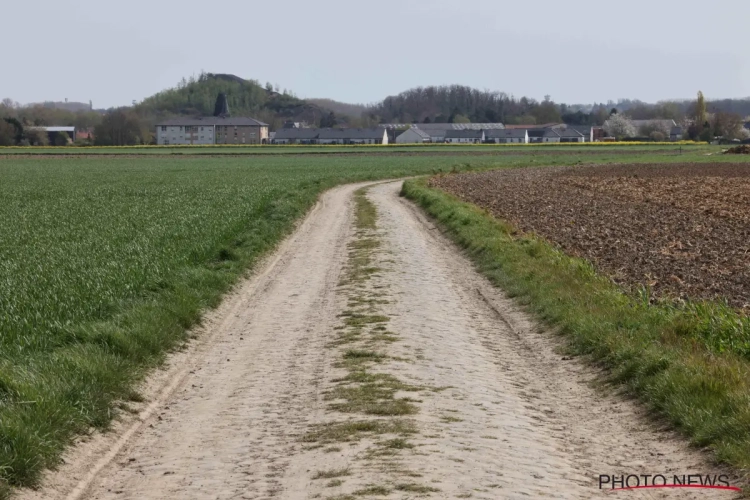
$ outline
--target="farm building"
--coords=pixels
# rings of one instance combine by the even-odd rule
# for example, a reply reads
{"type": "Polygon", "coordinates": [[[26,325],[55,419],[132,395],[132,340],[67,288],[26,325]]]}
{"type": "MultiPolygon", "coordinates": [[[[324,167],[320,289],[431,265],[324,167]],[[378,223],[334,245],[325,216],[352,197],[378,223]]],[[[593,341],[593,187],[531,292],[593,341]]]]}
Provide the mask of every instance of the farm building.
{"type": "Polygon", "coordinates": [[[561,129],[566,127],[567,125],[563,123],[549,122],[551,123],[539,124],[521,124],[505,125],[505,129],[525,129],[529,130],[534,129],[561,129]]]}
{"type": "Polygon", "coordinates": [[[525,129],[493,129],[485,131],[485,142],[498,143],[529,143],[528,131],[525,129]]]}
{"type": "Polygon", "coordinates": [[[559,133],[554,129],[549,128],[547,129],[533,129],[528,129],[529,143],[554,143],[561,142],[560,140],[561,138],[559,133]]]}
{"type": "Polygon", "coordinates": [[[201,118],[176,118],[158,123],[156,127],[157,144],[164,145],[237,144],[267,144],[269,137],[268,124],[259,121],[252,118],[242,117],[203,117],[201,118]]]}
{"type": "Polygon", "coordinates": [[[28,130],[33,130],[44,131],[48,136],[50,144],[58,144],[58,138],[66,134],[69,141],[74,141],[76,138],[76,127],[72,126],[34,126],[25,128],[28,130]]]}
{"type": "Polygon", "coordinates": [[[422,124],[381,124],[380,126],[390,130],[394,129],[417,128],[430,136],[430,142],[437,143],[442,143],[446,142],[446,133],[450,130],[480,130],[503,129],[506,127],[501,123],[426,123],[422,124]]]}
{"type": "Polygon", "coordinates": [[[309,129],[318,131],[318,144],[388,144],[388,137],[387,132],[384,128],[378,127],[373,128],[338,128],[316,129],[309,129]]]}
{"type": "Polygon", "coordinates": [[[445,136],[445,142],[454,143],[480,143],[484,142],[485,138],[484,130],[464,129],[462,130],[447,130],[445,136]]]}
{"type": "Polygon", "coordinates": [[[676,126],[671,128],[669,139],[672,141],[678,141],[682,140],[683,136],[683,131],[682,127],[676,126]]]}
{"type": "Polygon", "coordinates": [[[302,128],[282,128],[277,131],[273,141],[274,144],[316,144],[318,139],[318,129],[302,128]]]}
{"type": "MultiPolygon", "coordinates": [[[[552,130],[552,131],[559,135],[560,139],[559,142],[585,142],[585,137],[582,133],[577,130],[573,128],[566,128],[568,129],[552,130]]],[[[548,142],[556,142],[554,141],[545,141],[548,142]]]]}
{"type": "Polygon", "coordinates": [[[408,128],[409,129],[397,136],[395,142],[398,144],[420,144],[432,141],[431,140],[430,135],[420,129],[415,127],[408,128]]]}
{"type": "Polygon", "coordinates": [[[566,125],[566,130],[574,130],[578,132],[583,135],[584,139],[585,140],[577,142],[594,142],[594,127],[587,125],[566,125]]]}

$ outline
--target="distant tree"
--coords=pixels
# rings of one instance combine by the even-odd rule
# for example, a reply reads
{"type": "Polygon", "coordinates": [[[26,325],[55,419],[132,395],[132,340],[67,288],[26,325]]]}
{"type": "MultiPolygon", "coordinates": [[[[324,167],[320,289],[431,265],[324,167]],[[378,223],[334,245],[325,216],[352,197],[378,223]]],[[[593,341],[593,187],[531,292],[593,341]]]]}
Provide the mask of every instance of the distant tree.
{"type": "Polygon", "coordinates": [[[698,91],[695,106],[694,119],[695,123],[703,124],[707,121],[706,118],[706,105],[704,96],[702,91],[698,91]]]}
{"type": "Polygon", "coordinates": [[[545,96],[545,101],[539,104],[531,110],[531,114],[536,118],[536,122],[541,124],[546,123],[558,123],[562,121],[559,108],[550,98],[550,96],[545,96]]]}
{"type": "Polygon", "coordinates": [[[265,86],[265,88],[268,92],[272,92],[273,90],[273,86],[271,82],[267,82],[265,86]]]}
{"type": "Polygon", "coordinates": [[[15,133],[14,142],[17,144],[23,140],[24,136],[24,130],[23,126],[19,120],[15,118],[7,117],[3,121],[9,124],[14,127],[15,133]]]}
{"type": "Polygon", "coordinates": [[[649,134],[649,136],[653,141],[658,142],[664,142],[667,136],[662,132],[658,131],[654,131],[649,134]]]}
{"type": "Polygon", "coordinates": [[[27,128],[25,131],[25,138],[29,145],[36,146],[45,146],[49,145],[49,137],[46,131],[42,129],[31,129],[27,128]]]}
{"type": "Polygon", "coordinates": [[[574,113],[566,113],[561,115],[562,121],[567,124],[572,125],[592,125],[592,115],[583,112],[579,110],[574,113]]]}
{"type": "Polygon", "coordinates": [[[459,114],[458,114],[453,117],[453,119],[452,123],[456,123],[461,124],[471,123],[471,120],[467,117],[463,115],[459,114]]]}
{"type": "Polygon", "coordinates": [[[613,107],[610,111],[610,116],[618,114],[618,109],[613,107]]]}
{"type": "Polygon", "coordinates": [[[743,138],[744,122],[741,116],[735,113],[717,112],[713,114],[711,122],[711,127],[715,136],[720,136],[730,140],[743,138]]]}
{"type": "Polygon", "coordinates": [[[333,111],[331,111],[328,115],[324,115],[321,119],[320,126],[323,128],[331,128],[335,127],[338,123],[338,121],[333,111]]]}
{"type": "Polygon", "coordinates": [[[65,146],[69,144],[70,140],[70,136],[65,132],[59,132],[54,135],[54,145],[57,146],[65,146]]]}
{"type": "Polygon", "coordinates": [[[614,114],[604,123],[603,127],[608,136],[620,138],[634,137],[637,133],[637,131],[631,120],[621,114],[614,114]]]}
{"type": "Polygon", "coordinates": [[[124,109],[117,109],[107,114],[103,119],[101,124],[94,128],[95,145],[112,146],[135,145],[141,143],[142,139],[141,125],[136,115],[132,111],[124,109]]]}
{"type": "Polygon", "coordinates": [[[637,132],[639,136],[646,137],[650,137],[652,133],[656,132],[661,134],[665,136],[669,136],[671,132],[671,127],[666,122],[659,120],[655,120],[640,127],[637,132]]]}
{"type": "Polygon", "coordinates": [[[429,116],[428,116],[424,118],[423,123],[427,124],[431,123],[431,120],[429,116]]]}
{"type": "Polygon", "coordinates": [[[0,146],[11,146],[16,144],[16,130],[14,126],[10,123],[5,120],[0,119],[0,146]]]}

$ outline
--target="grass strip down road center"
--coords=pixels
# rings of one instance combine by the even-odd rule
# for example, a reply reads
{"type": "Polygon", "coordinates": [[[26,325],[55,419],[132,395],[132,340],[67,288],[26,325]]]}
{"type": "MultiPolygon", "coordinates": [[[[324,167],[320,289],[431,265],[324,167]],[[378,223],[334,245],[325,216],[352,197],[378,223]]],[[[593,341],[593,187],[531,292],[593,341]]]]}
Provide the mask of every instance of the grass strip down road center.
{"type": "MultiPolygon", "coordinates": [[[[512,226],[491,216],[479,207],[465,203],[442,191],[427,187],[426,179],[414,179],[404,183],[403,194],[418,204],[441,225],[455,242],[466,250],[480,272],[565,337],[572,353],[586,356],[609,371],[611,382],[622,384],[649,407],[690,438],[694,445],[714,448],[718,460],[741,469],[750,468],[750,362],[733,352],[716,353],[690,333],[716,321],[735,322],[739,317],[714,316],[715,309],[709,302],[699,307],[684,309],[663,304],[652,305],[626,294],[608,279],[597,274],[589,262],[566,255],[541,238],[517,233],[512,226]]],[[[713,324],[714,328],[724,328],[728,325],[713,324]]]]}

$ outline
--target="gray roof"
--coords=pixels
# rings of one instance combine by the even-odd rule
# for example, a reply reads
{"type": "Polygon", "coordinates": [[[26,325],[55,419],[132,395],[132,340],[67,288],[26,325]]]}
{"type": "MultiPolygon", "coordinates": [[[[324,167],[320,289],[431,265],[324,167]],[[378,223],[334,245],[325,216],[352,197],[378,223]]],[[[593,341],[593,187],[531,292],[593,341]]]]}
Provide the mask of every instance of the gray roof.
{"type": "Polygon", "coordinates": [[[156,123],[157,126],[215,126],[269,126],[265,123],[248,117],[231,117],[225,118],[213,117],[202,117],[198,118],[182,117],[169,119],[156,123]]]}
{"type": "Polygon", "coordinates": [[[571,129],[579,132],[583,135],[585,136],[590,135],[591,131],[593,127],[592,125],[566,125],[566,129],[571,129]]]}
{"type": "Polygon", "coordinates": [[[407,127],[418,128],[426,132],[436,131],[457,130],[467,130],[465,129],[476,130],[503,129],[506,127],[501,123],[422,123],[418,124],[381,124],[380,127],[387,128],[405,128],[407,127]]]}
{"type": "Polygon", "coordinates": [[[417,134],[421,137],[425,139],[429,139],[430,135],[424,131],[419,128],[413,126],[409,129],[403,132],[406,132],[411,131],[417,134]]]}
{"type": "Polygon", "coordinates": [[[318,129],[318,137],[321,139],[369,139],[382,140],[384,136],[384,129],[379,127],[373,128],[334,128],[318,129]]]}
{"type": "Polygon", "coordinates": [[[536,128],[534,129],[528,129],[529,137],[544,138],[542,137],[560,137],[560,132],[554,129],[548,128],[536,128]]]}
{"type": "Polygon", "coordinates": [[[585,137],[585,135],[577,130],[571,128],[562,130],[558,130],[550,129],[557,133],[560,137],[567,138],[576,138],[585,137]]]}
{"type": "Polygon", "coordinates": [[[486,130],[485,133],[486,138],[526,138],[527,129],[493,129],[491,130],[486,130]]]}
{"type": "Polygon", "coordinates": [[[276,131],[275,140],[285,139],[288,140],[308,140],[317,138],[318,134],[318,129],[302,128],[283,128],[276,131]]]}
{"type": "Polygon", "coordinates": [[[30,127],[26,127],[26,129],[31,130],[43,130],[47,132],[75,132],[75,126],[32,126],[30,127]]]}
{"type": "Polygon", "coordinates": [[[650,119],[648,120],[631,120],[632,124],[637,128],[640,128],[644,126],[649,126],[658,125],[664,128],[671,128],[676,126],[675,120],[670,119],[650,119]]]}
{"type": "Polygon", "coordinates": [[[483,136],[483,129],[455,129],[453,130],[447,130],[445,134],[445,138],[468,138],[481,139],[483,136]]]}

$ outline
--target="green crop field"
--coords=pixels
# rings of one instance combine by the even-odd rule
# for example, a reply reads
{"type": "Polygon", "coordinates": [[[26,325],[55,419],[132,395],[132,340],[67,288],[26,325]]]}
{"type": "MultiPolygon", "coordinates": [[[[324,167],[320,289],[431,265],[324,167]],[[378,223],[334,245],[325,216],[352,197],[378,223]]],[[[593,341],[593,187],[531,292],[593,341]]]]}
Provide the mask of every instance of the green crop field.
{"type": "MultiPolygon", "coordinates": [[[[641,147],[622,154],[621,149],[564,147],[557,150],[518,150],[517,154],[487,155],[481,147],[465,148],[463,155],[420,154],[417,150],[406,156],[379,154],[383,149],[355,155],[283,154],[221,157],[131,156],[84,157],[0,156],[0,498],[10,486],[34,486],[45,468],[55,466],[62,450],[78,432],[108,426],[118,401],[137,400],[134,384],[170,350],[186,339],[186,330],[200,320],[201,311],[214,306],[238,277],[287,235],[324,189],[345,182],[390,178],[441,171],[493,168],[506,166],[620,162],[730,161],[737,158],[704,156],[720,149],[706,146],[683,146],[682,154],[673,146],[641,147]]],[[[301,149],[285,148],[285,152],[300,153],[301,149]]],[[[52,148],[38,151],[61,153],[52,148]]]]}

